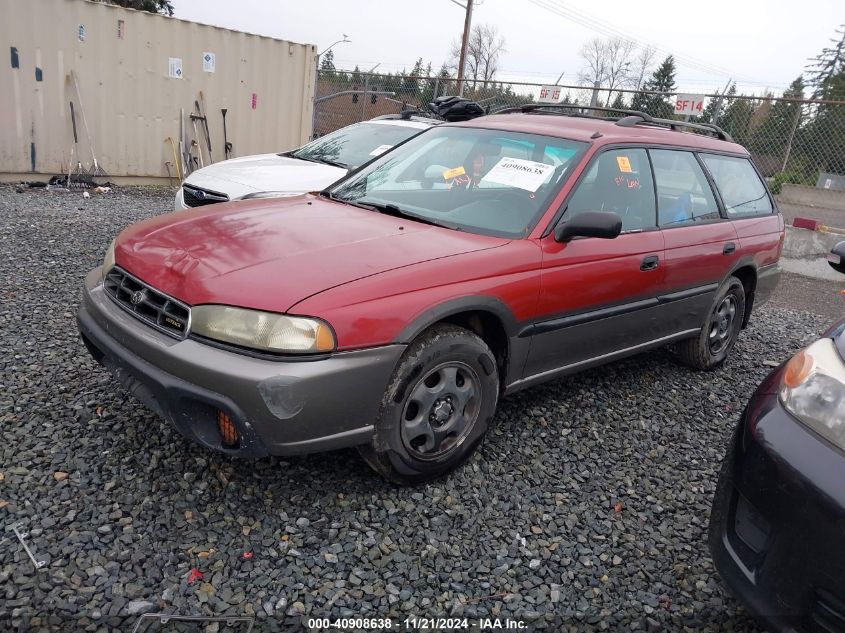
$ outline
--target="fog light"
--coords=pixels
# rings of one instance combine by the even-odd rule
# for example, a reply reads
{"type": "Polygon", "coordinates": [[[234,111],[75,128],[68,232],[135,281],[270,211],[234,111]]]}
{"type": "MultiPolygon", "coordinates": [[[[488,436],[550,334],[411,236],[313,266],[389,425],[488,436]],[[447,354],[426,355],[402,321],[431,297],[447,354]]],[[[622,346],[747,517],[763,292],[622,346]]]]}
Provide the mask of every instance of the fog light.
{"type": "Polygon", "coordinates": [[[217,416],[217,420],[219,432],[224,446],[229,447],[237,447],[239,440],[239,434],[235,425],[231,418],[224,412],[218,409],[217,416]]]}

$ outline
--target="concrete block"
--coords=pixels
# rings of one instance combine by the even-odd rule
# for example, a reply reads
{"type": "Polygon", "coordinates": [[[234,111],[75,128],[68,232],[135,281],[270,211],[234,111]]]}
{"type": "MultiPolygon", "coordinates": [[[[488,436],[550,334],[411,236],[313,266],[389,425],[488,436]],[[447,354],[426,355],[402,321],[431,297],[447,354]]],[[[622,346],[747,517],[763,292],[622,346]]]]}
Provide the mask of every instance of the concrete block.
{"type": "Polygon", "coordinates": [[[787,226],[783,250],[780,262],[782,270],[820,279],[842,282],[843,278],[842,274],[832,269],[827,262],[827,255],[834,245],[841,241],[845,241],[845,235],[804,229],[793,226],[787,226]]]}

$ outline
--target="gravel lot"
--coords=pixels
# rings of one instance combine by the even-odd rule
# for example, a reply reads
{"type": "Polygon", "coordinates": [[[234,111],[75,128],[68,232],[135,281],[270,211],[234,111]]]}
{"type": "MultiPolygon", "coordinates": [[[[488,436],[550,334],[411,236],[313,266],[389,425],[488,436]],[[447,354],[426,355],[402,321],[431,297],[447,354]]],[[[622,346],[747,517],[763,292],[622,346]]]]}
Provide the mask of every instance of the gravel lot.
{"type": "Polygon", "coordinates": [[[74,317],[83,275],[100,262],[108,242],[124,225],[170,208],[171,191],[126,188],[84,201],[82,195],[0,187],[0,342],[0,429],[0,630],[129,631],[141,611],[153,610],[184,614],[255,614],[259,630],[297,630],[306,616],[511,616],[550,630],[759,630],[717,579],[706,546],[706,528],[718,467],[740,410],[773,361],[784,359],[828,324],[830,318],[778,308],[760,310],[724,369],[706,374],[683,369],[663,350],[535,388],[504,400],[489,439],[463,469],[441,482],[416,489],[399,489],[381,481],[350,451],[284,460],[236,461],[196,448],[119,390],[115,382],[89,358],[77,336],[74,317]],[[48,563],[38,574],[7,526],[19,521],[29,532],[28,544],[48,563]],[[188,583],[193,567],[203,573],[203,579],[188,583]]]}

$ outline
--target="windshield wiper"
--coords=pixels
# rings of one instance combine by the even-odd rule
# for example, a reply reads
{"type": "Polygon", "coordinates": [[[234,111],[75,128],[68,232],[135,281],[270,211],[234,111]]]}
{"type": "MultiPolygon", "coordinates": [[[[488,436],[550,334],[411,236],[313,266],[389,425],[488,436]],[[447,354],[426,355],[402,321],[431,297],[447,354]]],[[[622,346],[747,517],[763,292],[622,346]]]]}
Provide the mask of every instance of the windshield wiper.
{"type": "Polygon", "coordinates": [[[332,192],[328,191],[323,191],[320,195],[324,196],[330,200],[364,209],[371,211],[378,211],[373,205],[361,203],[351,200],[344,198],[338,196],[332,192]]]}
{"type": "Polygon", "coordinates": [[[426,224],[454,230],[461,230],[457,226],[436,221],[429,218],[414,214],[402,209],[393,203],[378,203],[369,201],[365,203],[359,203],[363,206],[368,206],[379,212],[396,217],[405,217],[426,224]]]}
{"type": "Polygon", "coordinates": [[[344,169],[349,169],[349,165],[341,162],[324,159],[315,159],[316,162],[318,162],[344,169]]]}
{"type": "Polygon", "coordinates": [[[325,164],[344,169],[349,169],[349,166],[343,163],[320,158],[317,158],[303,155],[299,155],[294,151],[287,151],[278,155],[285,157],[289,157],[310,162],[325,164]]]}

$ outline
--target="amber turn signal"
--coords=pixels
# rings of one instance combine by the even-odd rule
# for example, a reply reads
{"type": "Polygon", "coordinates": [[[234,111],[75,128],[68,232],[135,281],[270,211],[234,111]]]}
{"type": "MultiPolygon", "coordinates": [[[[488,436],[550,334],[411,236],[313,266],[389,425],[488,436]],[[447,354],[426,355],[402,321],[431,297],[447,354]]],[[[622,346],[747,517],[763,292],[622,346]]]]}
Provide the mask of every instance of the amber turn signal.
{"type": "Polygon", "coordinates": [[[235,425],[229,416],[224,412],[218,409],[217,416],[217,420],[219,432],[223,443],[226,447],[234,447],[238,445],[239,439],[239,434],[235,425]]]}
{"type": "Polygon", "coordinates": [[[813,358],[803,350],[794,356],[790,360],[785,366],[783,378],[783,384],[789,388],[794,388],[802,384],[809,374],[813,366],[813,358]]]}

